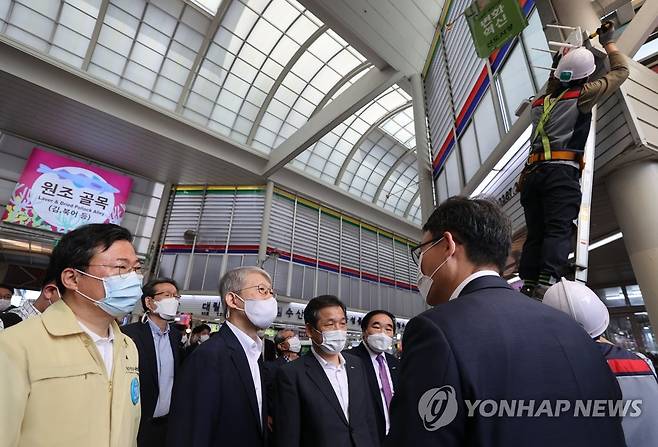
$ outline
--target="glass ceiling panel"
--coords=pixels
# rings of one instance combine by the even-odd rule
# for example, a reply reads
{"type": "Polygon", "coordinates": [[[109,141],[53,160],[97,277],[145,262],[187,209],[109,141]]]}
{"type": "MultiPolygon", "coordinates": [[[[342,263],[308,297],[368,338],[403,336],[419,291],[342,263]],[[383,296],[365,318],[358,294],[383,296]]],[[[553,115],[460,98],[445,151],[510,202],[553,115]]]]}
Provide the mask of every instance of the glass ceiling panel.
{"type": "Polygon", "coordinates": [[[416,164],[417,162],[415,153],[410,152],[396,168],[384,186],[383,192],[378,199],[377,204],[399,215],[403,215],[418,188],[418,176],[416,164]]]}
{"type": "Polygon", "coordinates": [[[416,146],[413,113],[413,108],[409,107],[392,117],[380,126],[380,128],[392,136],[410,150],[416,146]]]}
{"type": "MultiPolygon", "coordinates": [[[[330,29],[313,41],[286,75],[264,114],[263,119],[255,135],[252,146],[267,152],[283,142],[307,122],[320,103],[333,87],[352,70],[365,61],[364,57],[351,47],[341,38],[330,29]]],[[[355,81],[349,81],[350,85],[355,81]]]]}
{"type": "Polygon", "coordinates": [[[411,208],[408,216],[412,221],[413,222],[420,225],[422,224],[421,219],[421,215],[420,196],[418,196],[414,202],[411,208]]]}
{"type": "MultiPolygon", "coordinates": [[[[209,48],[194,82],[182,113],[191,119],[239,142],[245,143],[258,113],[276,80],[288,62],[309,37],[321,26],[322,22],[293,0],[274,0],[270,2],[259,1],[233,0],[209,48]]],[[[275,118],[286,112],[277,109],[267,120],[263,119],[263,125],[274,128],[280,123],[275,118]]],[[[262,144],[272,146],[273,139],[262,144]]]]}
{"type": "Polygon", "coordinates": [[[88,72],[137,96],[151,101],[168,110],[174,111],[179,98],[211,20],[195,8],[185,3],[162,0],[139,1],[133,0],[110,0],[103,24],[89,65],[88,72]]]}
{"type": "Polygon", "coordinates": [[[340,124],[292,161],[292,165],[314,176],[333,183],[335,181],[341,167],[354,146],[362,135],[368,131],[375,123],[389,112],[409,101],[410,96],[398,86],[394,85],[381,94],[374,100],[360,109],[360,110],[340,124]]]}
{"type": "Polygon", "coordinates": [[[98,16],[101,0],[66,0],[61,2],[55,1],[16,0],[12,2],[0,1],[0,30],[4,29],[3,34],[73,67],[80,68],[92,35],[95,23],[98,16]]]}
{"type": "Polygon", "coordinates": [[[218,9],[222,2],[222,0],[186,0],[189,2],[198,6],[211,15],[216,15],[218,9]]]}

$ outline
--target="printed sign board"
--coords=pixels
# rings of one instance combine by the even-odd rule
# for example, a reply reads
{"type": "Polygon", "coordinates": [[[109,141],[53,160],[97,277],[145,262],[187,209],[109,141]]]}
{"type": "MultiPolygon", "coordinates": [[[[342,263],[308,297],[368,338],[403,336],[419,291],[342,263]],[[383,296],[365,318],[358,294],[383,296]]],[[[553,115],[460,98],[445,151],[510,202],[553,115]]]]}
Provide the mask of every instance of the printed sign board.
{"type": "Polygon", "coordinates": [[[465,13],[476,51],[479,57],[485,58],[511,38],[519,34],[529,24],[517,0],[492,0],[488,1],[476,0],[467,9],[465,13]]]}
{"type": "Polygon", "coordinates": [[[120,223],[126,211],[126,202],[132,186],[132,178],[122,175],[34,147],[3,215],[2,221],[60,233],[66,233],[84,224],[99,223],[120,223]]]}

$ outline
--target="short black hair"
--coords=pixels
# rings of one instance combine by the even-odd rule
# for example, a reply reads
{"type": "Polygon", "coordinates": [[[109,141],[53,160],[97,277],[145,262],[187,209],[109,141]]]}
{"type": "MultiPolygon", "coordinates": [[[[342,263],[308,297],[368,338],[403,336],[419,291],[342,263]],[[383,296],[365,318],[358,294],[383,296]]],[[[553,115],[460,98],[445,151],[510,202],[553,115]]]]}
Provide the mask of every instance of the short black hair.
{"type": "Polygon", "coordinates": [[[317,315],[318,311],[327,307],[334,307],[336,306],[341,307],[346,317],[346,308],[344,304],[340,299],[333,295],[321,295],[310,300],[304,310],[304,320],[306,324],[310,324],[312,327],[317,329],[316,325],[318,320],[317,315]]]}
{"type": "Polygon", "coordinates": [[[14,287],[10,286],[6,284],[0,283],[0,289],[6,289],[12,292],[12,295],[16,293],[15,292],[14,287]]]}
{"type": "Polygon", "coordinates": [[[90,224],[82,226],[64,235],[53,249],[48,269],[49,273],[55,278],[57,286],[62,293],[66,290],[61,279],[62,272],[69,267],[85,271],[92,257],[96,254],[98,249],[103,252],[110,248],[115,242],[124,240],[132,243],[132,236],[130,231],[118,225],[117,224],[90,224]]]}
{"type": "Polygon", "coordinates": [[[154,297],[156,291],[154,287],[160,284],[169,284],[173,285],[178,292],[179,288],[175,280],[165,277],[160,277],[151,280],[146,283],[142,288],[142,294],[141,301],[143,309],[145,312],[148,310],[144,300],[148,297],[154,297]]]}
{"type": "Polygon", "coordinates": [[[205,330],[206,330],[211,333],[211,329],[209,325],[205,324],[202,323],[193,328],[191,333],[194,334],[199,334],[205,330]]]}
{"type": "Polygon", "coordinates": [[[439,238],[444,232],[449,231],[457,242],[464,245],[468,259],[478,266],[492,264],[498,268],[500,273],[504,271],[511,246],[511,224],[509,219],[495,202],[487,198],[471,198],[460,196],[456,196],[446,200],[436,208],[423,227],[423,231],[430,232],[434,238],[439,238]]]}
{"type": "Polygon", "coordinates": [[[391,313],[385,310],[372,310],[363,317],[361,321],[361,327],[364,332],[367,328],[371,319],[375,316],[379,314],[384,314],[392,319],[393,325],[393,330],[396,331],[396,320],[395,316],[391,313]]]}

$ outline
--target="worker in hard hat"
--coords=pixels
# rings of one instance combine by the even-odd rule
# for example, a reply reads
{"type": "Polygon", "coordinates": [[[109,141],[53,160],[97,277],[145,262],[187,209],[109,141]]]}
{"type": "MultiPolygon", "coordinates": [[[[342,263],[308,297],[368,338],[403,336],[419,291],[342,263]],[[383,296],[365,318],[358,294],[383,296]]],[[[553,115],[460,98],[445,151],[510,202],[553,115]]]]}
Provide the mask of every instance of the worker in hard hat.
{"type": "Polygon", "coordinates": [[[525,216],[527,234],[519,266],[519,275],[524,281],[522,293],[540,299],[546,289],[566,273],[574,228],[573,223],[578,217],[581,199],[580,179],[585,145],[590,129],[592,108],[618,88],[628,76],[628,67],[625,56],[619,51],[614,41],[614,25],[607,21],[597,32],[601,43],[608,55],[611,69],[604,77],[593,81],[588,80],[596,68],[594,54],[585,47],[574,48],[554,59],[555,72],[549,80],[546,93],[535,100],[532,105],[533,132],[530,153],[518,184],[525,216]]]}
{"type": "Polygon", "coordinates": [[[624,401],[641,400],[639,415],[633,415],[633,410],[629,409],[622,421],[627,447],[641,447],[656,446],[658,442],[658,384],[653,367],[648,359],[611,343],[602,336],[609,323],[608,309],[595,293],[584,284],[563,279],[549,288],[544,295],[543,303],[566,313],[576,320],[597,343],[612,372],[616,376],[621,389],[624,401]]]}

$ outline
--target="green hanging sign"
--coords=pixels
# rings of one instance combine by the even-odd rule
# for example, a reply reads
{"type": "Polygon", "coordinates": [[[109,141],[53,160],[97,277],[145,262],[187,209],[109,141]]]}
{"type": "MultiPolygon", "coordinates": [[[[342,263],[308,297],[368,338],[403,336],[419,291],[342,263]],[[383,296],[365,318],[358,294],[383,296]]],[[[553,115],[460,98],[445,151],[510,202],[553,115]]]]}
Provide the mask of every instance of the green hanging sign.
{"type": "Polygon", "coordinates": [[[517,0],[476,0],[466,9],[465,14],[478,56],[482,58],[488,57],[495,49],[499,48],[511,38],[521,33],[528,24],[527,20],[517,0]]]}

